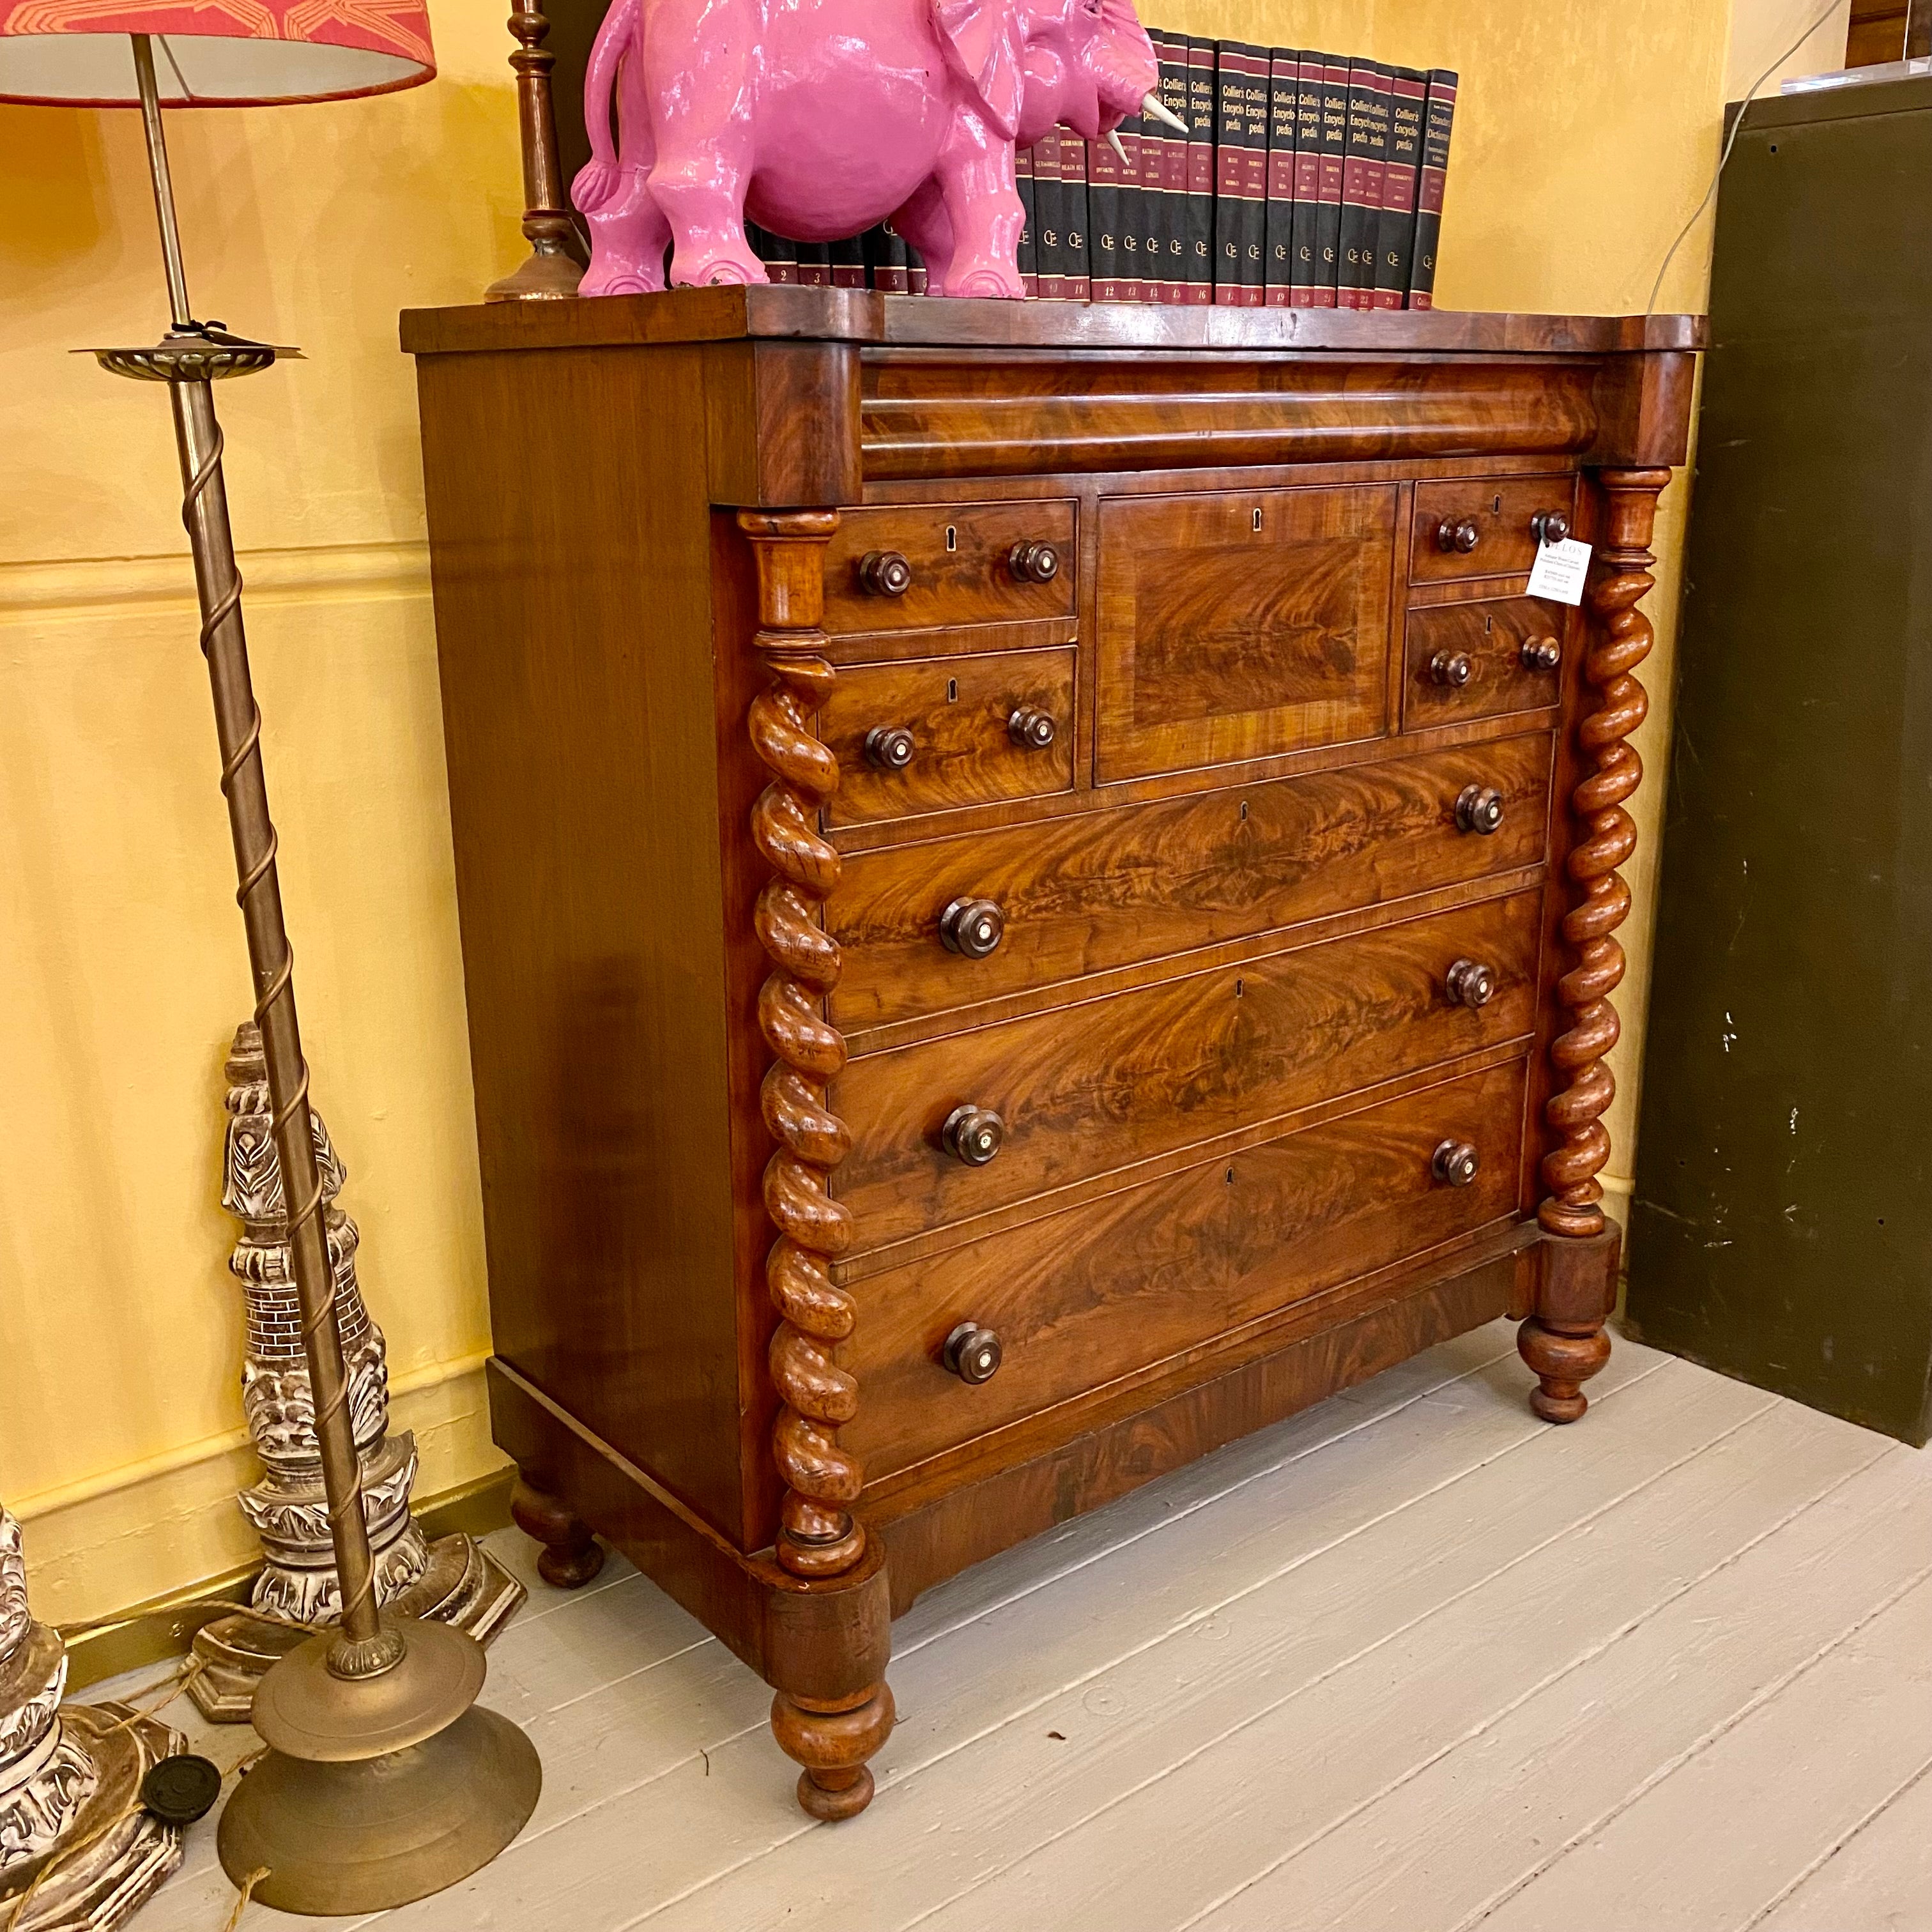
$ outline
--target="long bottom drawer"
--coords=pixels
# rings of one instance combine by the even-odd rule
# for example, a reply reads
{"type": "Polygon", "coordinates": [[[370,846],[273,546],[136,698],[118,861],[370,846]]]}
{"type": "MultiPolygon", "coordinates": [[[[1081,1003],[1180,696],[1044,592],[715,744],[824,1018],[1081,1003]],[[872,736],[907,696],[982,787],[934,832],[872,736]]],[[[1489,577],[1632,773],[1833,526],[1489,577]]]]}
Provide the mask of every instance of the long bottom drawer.
{"type": "Polygon", "coordinates": [[[846,1359],[860,1383],[859,1415],[843,1433],[874,1481],[1508,1216],[1515,1208],[1523,1122],[1525,1066],[1520,1060],[1438,1084],[852,1284],[860,1312],[846,1359]],[[946,1338],[968,1322],[998,1337],[1000,1363],[991,1379],[971,1384],[943,1366],[946,1338]],[[1433,1157],[1446,1142],[1474,1148],[1477,1171],[1464,1185],[1441,1178],[1433,1157]]]}

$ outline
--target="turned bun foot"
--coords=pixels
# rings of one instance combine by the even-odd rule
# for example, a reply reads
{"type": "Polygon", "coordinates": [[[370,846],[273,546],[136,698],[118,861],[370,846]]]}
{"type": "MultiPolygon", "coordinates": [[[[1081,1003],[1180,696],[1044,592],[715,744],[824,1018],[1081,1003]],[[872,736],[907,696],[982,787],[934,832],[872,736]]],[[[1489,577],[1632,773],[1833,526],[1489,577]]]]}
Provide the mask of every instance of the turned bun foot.
{"type": "Polygon", "coordinates": [[[1536,1414],[1550,1423],[1570,1423],[1582,1417],[1588,1405],[1580,1384],[1600,1372],[1612,1354],[1610,1339],[1600,1327],[1574,1330],[1554,1327],[1534,1316],[1523,1322],[1518,1332],[1518,1350],[1526,1364],[1539,1376],[1539,1387],[1531,1394],[1531,1405],[1536,1414]]]}
{"type": "Polygon", "coordinates": [[[829,1701],[794,1697],[782,1691],[775,1696],[770,1718],[775,1737],[786,1754],[806,1768],[796,1786],[799,1804],[809,1815],[831,1822],[856,1816],[870,1804],[875,1786],[866,1762],[886,1743],[894,1724],[895,1712],[890,1688],[882,1682],[847,1699],[829,1701]]]}
{"type": "Polygon", "coordinates": [[[600,1573],[606,1554],[589,1527],[556,1498],[520,1480],[512,1490],[512,1516],[519,1528],[544,1546],[538,1562],[538,1574],[547,1583],[561,1589],[576,1589],[588,1583],[600,1573]]]}

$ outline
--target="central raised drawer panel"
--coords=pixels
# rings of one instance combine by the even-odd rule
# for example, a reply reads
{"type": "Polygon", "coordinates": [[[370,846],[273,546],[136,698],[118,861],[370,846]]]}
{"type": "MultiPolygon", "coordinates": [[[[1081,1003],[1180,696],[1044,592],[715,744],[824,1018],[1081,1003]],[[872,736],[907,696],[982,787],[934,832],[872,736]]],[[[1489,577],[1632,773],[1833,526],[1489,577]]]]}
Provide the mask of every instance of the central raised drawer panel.
{"type": "Polygon", "coordinates": [[[826,922],[843,951],[844,976],[830,1002],[833,1022],[849,1032],[1185,951],[1540,862],[1545,848],[1552,740],[1543,734],[847,856],[826,922]],[[977,961],[948,950],[938,936],[940,914],[956,898],[989,898],[1000,908],[1005,929],[996,952],[977,961]],[[1502,828],[1487,837],[1460,830],[1455,800],[1470,784],[1497,788],[1506,801],[1502,828]]]}
{"type": "Polygon", "coordinates": [[[1100,507],[1096,776],[1103,782],[1369,738],[1386,728],[1385,668],[1398,491],[1390,484],[1106,500],[1100,507]]]}
{"type": "Polygon", "coordinates": [[[860,1318],[844,1360],[865,1391],[857,1418],[843,1433],[875,1480],[1360,1277],[1506,1217],[1514,1208],[1523,1116],[1524,1066],[1520,1060],[1405,1096],[1083,1204],[970,1245],[852,1283],[860,1318]],[[1004,1360],[991,1382],[971,1387],[945,1370],[939,1358],[946,1336],[968,1320],[999,1335],[1004,1360]],[[1473,1184],[1454,1188],[1432,1177],[1431,1156],[1444,1138],[1474,1145],[1482,1163],[1473,1184]]]}
{"type": "Polygon", "coordinates": [[[866,1250],[1279,1117],[1528,1033],[1533,1027],[1540,896],[1532,892],[1137,988],[1074,1006],[856,1060],[836,1083],[832,1105],[851,1128],[853,1150],[832,1175],[832,1192],[853,1209],[857,1246],[866,1250]],[[989,1165],[968,1167],[942,1147],[945,1120],[962,1103],[994,1111],[1004,1124],[1004,1146],[989,1165]],[[1445,974],[1462,958],[1490,967],[1496,990],[1480,1009],[1456,1004],[1445,990],[1445,974]]]}

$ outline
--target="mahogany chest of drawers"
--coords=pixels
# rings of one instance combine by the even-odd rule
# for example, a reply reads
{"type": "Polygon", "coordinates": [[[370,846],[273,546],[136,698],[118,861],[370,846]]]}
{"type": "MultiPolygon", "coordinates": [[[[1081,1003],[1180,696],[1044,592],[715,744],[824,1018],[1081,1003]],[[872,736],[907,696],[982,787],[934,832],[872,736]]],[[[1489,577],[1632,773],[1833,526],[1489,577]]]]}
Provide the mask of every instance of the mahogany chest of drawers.
{"type": "Polygon", "coordinates": [[[1606,1352],[1617,1242],[1598,1205],[1628,853],[1654,502],[1685,451],[1696,322],[1018,306],[764,287],[424,312],[404,319],[416,357],[494,1325],[492,1414],[553,1581],[583,1581],[610,1538],[776,1687],[773,1725],[818,1816],[861,1809],[890,1717],[890,1618],[932,1581],[1466,1328],[1513,1312],[1544,1416],[1571,1420],[1606,1352]],[[1538,538],[1573,533],[1596,548],[1580,610],[1526,594],[1538,538]]]}

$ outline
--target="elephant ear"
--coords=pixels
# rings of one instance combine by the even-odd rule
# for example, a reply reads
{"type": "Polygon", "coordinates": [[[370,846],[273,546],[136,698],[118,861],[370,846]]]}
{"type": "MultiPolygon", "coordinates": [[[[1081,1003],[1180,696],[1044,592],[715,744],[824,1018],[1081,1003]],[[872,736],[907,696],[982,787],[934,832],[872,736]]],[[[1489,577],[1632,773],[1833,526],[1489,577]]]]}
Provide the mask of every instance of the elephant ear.
{"type": "Polygon", "coordinates": [[[1016,137],[1024,86],[1024,22],[1020,0],[933,0],[934,14],[947,61],[968,86],[997,132],[1007,140],[1016,137]]]}

